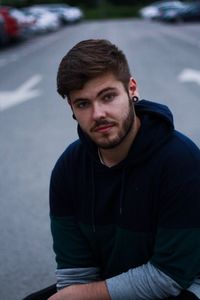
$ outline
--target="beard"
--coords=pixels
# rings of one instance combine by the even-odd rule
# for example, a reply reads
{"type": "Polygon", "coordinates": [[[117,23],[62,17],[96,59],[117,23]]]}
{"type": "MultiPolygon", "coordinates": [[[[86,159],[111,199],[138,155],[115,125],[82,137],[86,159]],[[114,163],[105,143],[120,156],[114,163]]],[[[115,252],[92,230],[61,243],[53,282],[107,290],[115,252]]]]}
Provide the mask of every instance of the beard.
{"type": "MultiPolygon", "coordinates": [[[[129,97],[129,102],[128,111],[124,115],[122,119],[122,123],[121,127],[114,137],[113,138],[109,137],[109,134],[105,134],[102,139],[103,140],[98,141],[98,140],[92,138],[93,142],[97,145],[98,148],[107,149],[112,149],[120,145],[128,135],[132,129],[134,123],[135,117],[132,100],[129,97]]],[[[101,120],[97,121],[94,127],[102,125],[105,125],[110,123],[114,125],[116,124],[117,126],[117,123],[115,122],[104,120],[101,120]]]]}

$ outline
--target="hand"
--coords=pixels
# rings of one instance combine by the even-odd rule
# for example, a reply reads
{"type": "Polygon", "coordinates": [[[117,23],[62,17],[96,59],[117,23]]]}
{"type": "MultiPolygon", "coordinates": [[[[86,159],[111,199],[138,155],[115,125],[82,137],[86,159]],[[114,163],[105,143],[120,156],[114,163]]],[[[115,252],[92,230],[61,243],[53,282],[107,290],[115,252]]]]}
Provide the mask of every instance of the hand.
{"type": "Polygon", "coordinates": [[[98,281],[100,282],[96,282],[87,284],[82,284],[72,285],[68,287],[64,288],[49,298],[47,299],[50,300],[111,300],[108,291],[105,281],[98,281]]]}

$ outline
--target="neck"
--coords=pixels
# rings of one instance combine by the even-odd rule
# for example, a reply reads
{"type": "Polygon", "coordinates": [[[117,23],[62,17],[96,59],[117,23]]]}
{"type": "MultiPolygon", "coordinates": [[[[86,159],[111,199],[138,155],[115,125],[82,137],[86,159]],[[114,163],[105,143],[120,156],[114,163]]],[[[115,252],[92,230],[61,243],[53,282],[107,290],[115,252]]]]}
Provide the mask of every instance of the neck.
{"type": "Polygon", "coordinates": [[[107,167],[111,167],[118,164],[119,163],[126,158],[127,155],[134,140],[141,125],[141,123],[140,119],[136,116],[133,124],[132,129],[123,141],[123,142],[114,148],[110,149],[108,149],[98,148],[99,157],[102,164],[106,165],[107,167]]]}

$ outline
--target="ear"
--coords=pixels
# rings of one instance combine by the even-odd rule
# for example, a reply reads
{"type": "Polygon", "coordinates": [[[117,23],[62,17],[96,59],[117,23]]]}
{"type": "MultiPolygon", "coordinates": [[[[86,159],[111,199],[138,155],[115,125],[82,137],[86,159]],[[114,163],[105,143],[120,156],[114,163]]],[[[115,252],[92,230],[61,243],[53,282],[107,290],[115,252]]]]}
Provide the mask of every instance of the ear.
{"type": "Polygon", "coordinates": [[[133,77],[131,77],[129,83],[129,95],[131,99],[133,96],[139,96],[139,95],[137,87],[137,83],[133,77]]]}

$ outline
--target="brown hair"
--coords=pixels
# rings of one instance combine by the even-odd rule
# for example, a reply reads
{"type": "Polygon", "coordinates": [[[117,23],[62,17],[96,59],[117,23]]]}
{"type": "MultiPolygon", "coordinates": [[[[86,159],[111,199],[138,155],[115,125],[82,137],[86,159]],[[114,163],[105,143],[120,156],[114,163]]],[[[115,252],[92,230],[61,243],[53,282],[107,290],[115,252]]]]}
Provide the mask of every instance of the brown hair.
{"type": "Polygon", "coordinates": [[[123,52],[120,50],[113,44],[110,41],[102,39],[88,39],[80,42],[73,47],[62,59],[58,69],[57,78],[57,90],[60,95],[64,98],[66,95],[69,99],[69,95],[71,91],[81,89],[85,84],[89,80],[104,74],[104,73],[111,72],[116,78],[122,82],[127,91],[129,81],[131,76],[127,60],[123,52]]]}

